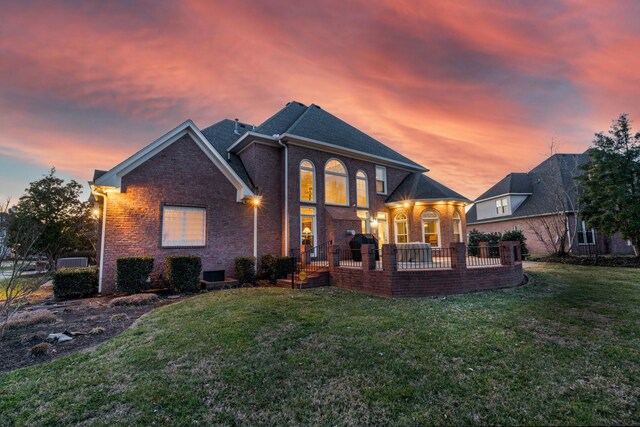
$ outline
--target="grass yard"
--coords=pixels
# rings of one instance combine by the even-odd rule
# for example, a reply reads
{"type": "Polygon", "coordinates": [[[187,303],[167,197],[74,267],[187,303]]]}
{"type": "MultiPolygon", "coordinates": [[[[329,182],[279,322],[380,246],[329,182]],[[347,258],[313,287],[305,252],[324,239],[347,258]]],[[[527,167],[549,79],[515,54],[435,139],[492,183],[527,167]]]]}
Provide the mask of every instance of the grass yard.
{"type": "Polygon", "coordinates": [[[93,425],[176,424],[401,424],[640,424],[640,270],[541,264],[532,270],[533,282],[522,288],[441,299],[388,300],[329,288],[300,291],[267,288],[234,290],[205,294],[152,312],[123,334],[97,347],[94,351],[64,357],[53,362],[0,375],[0,424],[89,424],[93,425]]]}

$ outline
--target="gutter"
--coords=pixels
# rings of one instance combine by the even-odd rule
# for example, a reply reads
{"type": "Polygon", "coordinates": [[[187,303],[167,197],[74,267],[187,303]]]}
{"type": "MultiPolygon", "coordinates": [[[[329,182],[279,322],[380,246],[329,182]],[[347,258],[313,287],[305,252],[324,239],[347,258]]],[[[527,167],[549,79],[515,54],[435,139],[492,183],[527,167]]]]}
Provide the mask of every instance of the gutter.
{"type": "Polygon", "coordinates": [[[104,268],[104,262],[105,240],[106,223],[107,213],[107,197],[106,193],[99,193],[92,183],[91,186],[91,192],[96,198],[101,197],[103,198],[103,208],[101,230],[100,257],[99,275],[98,282],[98,293],[102,293],[103,276],[104,268]]]}

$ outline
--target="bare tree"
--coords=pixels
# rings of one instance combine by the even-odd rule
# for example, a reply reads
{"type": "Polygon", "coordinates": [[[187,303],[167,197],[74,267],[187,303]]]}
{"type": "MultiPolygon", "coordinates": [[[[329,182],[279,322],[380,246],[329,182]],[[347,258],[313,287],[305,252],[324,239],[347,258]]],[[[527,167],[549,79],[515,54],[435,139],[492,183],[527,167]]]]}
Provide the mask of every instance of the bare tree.
{"type": "MultiPolygon", "coordinates": [[[[27,302],[29,297],[49,278],[44,275],[26,273],[33,264],[34,258],[37,254],[35,250],[36,244],[42,232],[42,227],[37,222],[25,222],[17,224],[12,224],[12,251],[5,247],[0,247],[0,341],[4,336],[7,323],[10,317],[14,314],[27,302]]],[[[0,217],[2,217],[2,233],[6,232],[12,219],[9,209],[10,201],[0,203],[0,217]]]]}
{"type": "Polygon", "coordinates": [[[581,187],[576,178],[581,172],[579,167],[580,163],[580,155],[573,154],[556,156],[559,144],[553,139],[549,146],[549,152],[548,161],[553,163],[548,165],[549,170],[543,176],[533,177],[534,180],[538,180],[547,196],[548,206],[546,206],[549,214],[528,219],[525,222],[532,231],[537,239],[544,245],[548,252],[562,256],[571,251],[576,242],[574,238],[577,234],[579,221],[581,187]]]}

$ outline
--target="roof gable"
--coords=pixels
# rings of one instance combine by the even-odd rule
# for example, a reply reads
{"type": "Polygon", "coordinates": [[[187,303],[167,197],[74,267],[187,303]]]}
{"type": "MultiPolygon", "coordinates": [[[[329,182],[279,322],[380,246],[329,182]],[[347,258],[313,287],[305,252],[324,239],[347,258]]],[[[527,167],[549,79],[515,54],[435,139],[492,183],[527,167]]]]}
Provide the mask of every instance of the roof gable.
{"type": "Polygon", "coordinates": [[[420,173],[411,173],[406,177],[387,199],[384,203],[396,203],[408,200],[436,200],[459,201],[468,203],[472,202],[465,197],[424,174],[420,173]]]}
{"type": "Polygon", "coordinates": [[[221,171],[230,182],[235,186],[238,191],[238,201],[244,197],[254,195],[247,184],[212,145],[209,141],[200,131],[191,120],[187,120],[172,130],[139,151],[107,172],[97,177],[92,184],[99,186],[120,188],[122,177],[136,168],[146,161],[162,151],[178,140],[188,134],[208,157],[221,171]]]}

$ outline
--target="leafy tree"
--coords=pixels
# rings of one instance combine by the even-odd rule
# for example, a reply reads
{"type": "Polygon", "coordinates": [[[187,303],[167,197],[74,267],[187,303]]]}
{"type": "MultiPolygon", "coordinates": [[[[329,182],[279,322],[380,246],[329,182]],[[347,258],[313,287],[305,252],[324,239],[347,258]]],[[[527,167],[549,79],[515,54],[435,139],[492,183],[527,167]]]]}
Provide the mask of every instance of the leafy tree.
{"type": "Polygon", "coordinates": [[[639,248],[640,242],[640,133],[633,134],[630,121],[627,114],[622,114],[612,125],[607,134],[601,132],[596,134],[593,143],[593,147],[588,150],[590,161],[582,167],[585,172],[579,179],[584,188],[584,192],[581,199],[583,205],[582,216],[589,225],[607,234],[621,233],[625,239],[629,239],[633,245],[636,256],[640,256],[639,248]]]}
{"type": "Polygon", "coordinates": [[[43,230],[32,248],[37,252],[47,256],[52,266],[59,257],[66,252],[76,250],[94,249],[97,236],[97,221],[91,214],[90,204],[80,200],[82,186],[74,180],[67,183],[62,179],[55,176],[55,168],[51,168],[50,173],[39,180],[30,183],[25,195],[21,197],[13,210],[15,217],[11,223],[8,239],[10,247],[16,243],[16,231],[31,223],[39,225],[43,230]]]}

